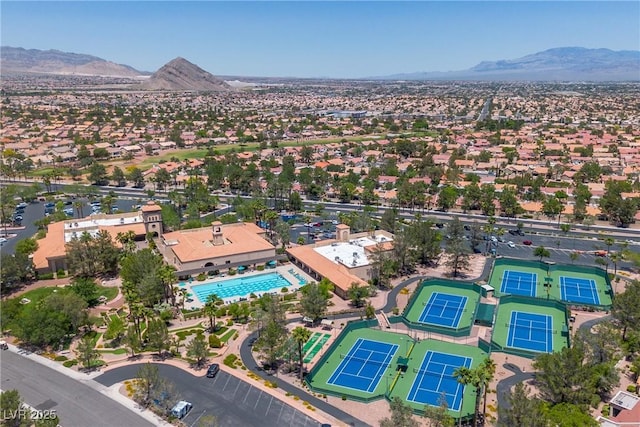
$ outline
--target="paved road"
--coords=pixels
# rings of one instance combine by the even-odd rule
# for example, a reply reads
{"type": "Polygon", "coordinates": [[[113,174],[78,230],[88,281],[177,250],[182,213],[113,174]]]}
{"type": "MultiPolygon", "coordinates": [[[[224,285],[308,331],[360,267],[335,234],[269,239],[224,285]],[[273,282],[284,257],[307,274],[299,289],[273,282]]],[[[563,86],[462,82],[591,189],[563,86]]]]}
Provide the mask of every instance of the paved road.
{"type": "Polygon", "coordinates": [[[0,389],[5,390],[17,389],[26,403],[39,410],[55,410],[60,419],[61,425],[65,427],[109,427],[114,426],[145,427],[153,425],[138,415],[91,387],[52,369],[10,351],[3,351],[0,369],[0,389]]]}
{"type": "MultiPolygon", "coordinates": [[[[174,383],[179,393],[178,400],[183,399],[193,403],[193,408],[183,420],[187,425],[194,425],[200,416],[210,414],[216,416],[220,427],[279,427],[283,426],[292,427],[315,427],[320,424],[310,417],[246,382],[239,379],[223,371],[219,372],[215,378],[197,377],[176,367],[158,364],[160,375],[174,383]]],[[[98,382],[107,386],[135,377],[141,364],[134,364],[111,370],[95,378],[98,382]]],[[[124,426],[128,424],[118,424],[124,426]]]]}

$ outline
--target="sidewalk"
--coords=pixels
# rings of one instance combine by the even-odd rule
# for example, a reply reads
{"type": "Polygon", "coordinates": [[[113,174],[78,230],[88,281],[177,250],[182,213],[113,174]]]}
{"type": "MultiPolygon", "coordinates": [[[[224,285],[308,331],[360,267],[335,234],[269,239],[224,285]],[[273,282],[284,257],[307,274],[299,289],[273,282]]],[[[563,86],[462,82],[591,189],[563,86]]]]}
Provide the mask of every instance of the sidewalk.
{"type": "Polygon", "coordinates": [[[54,370],[86,385],[126,407],[138,414],[154,425],[161,426],[171,426],[171,424],[166,422],[148,410],[142,410],[136,403],[120,393],[119,390],[122,384],[114,384],[110,388],[92,380],[104,372],[98,370],[87,373],[80,372],[63,366],[59,363],[33,353],[25,351],[9,343],[9,351],[13,352],[54,370]]]}

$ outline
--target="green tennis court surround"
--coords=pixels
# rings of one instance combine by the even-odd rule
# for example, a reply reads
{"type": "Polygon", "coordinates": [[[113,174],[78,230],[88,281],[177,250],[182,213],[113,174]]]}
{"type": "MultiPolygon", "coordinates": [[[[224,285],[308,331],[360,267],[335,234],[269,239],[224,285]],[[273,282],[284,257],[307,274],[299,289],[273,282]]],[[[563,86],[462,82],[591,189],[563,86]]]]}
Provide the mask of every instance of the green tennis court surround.
{"type": "Polygon", "coordinates": [[[408,335],[370,328],[378,323],[374,321],[360,321],[349,323],[316,364],[306,378],[307,383],[313,391],[358,401],[367,402],[385,398],[390,400],[398,396],[417,413],[422,414],[426,405],[439,406],[438,399],[443,392],[451,406],[449,413],[455,418],[472,416],[475,402],[475,390],[471,387],[460,387],[452,377],[453,372],[459,365],[474,368],[488,355],[477,347],[428,339],[417,340],[408,335]],[[432,381],[427,371],[437,372],[439,381],[432,381]]]}
{"type": "Polygon", "coordinates": [[[502,258],[496,260],[488,283],[495,289],[496,296],[511,295],[518,295],[531,296],[542,299],[551,299],[565,302],[570,305],[594,307],[603,310],[609,310],[612,303],[612,287],[608,276],[604,270],[596,267],[591,267],[561,264],[549,262],[531,261],[502,258]]]}
{"type": "MultiPolygon", "coordinates": [[[[412,296],[402,315],[401,321],[411,328],[454,336],[465,336],[470,334],[481,295],[481,288],[474,283],[441,279],[430,279],[422,282],[412,296]]],[[[389,318],[394,323],[398,320],[389,318]]]]}

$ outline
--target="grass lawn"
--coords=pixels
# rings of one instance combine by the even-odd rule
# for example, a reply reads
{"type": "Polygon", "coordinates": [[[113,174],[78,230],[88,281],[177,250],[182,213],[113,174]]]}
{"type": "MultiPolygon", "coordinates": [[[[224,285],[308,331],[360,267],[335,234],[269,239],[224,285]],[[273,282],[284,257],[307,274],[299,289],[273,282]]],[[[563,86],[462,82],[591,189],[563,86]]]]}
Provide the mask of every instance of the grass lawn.
{"type": "Polygon", "coordinates": [[[114,299],[118,294],[118,288],[116,287],[106,287],[98,285],[97,288],[97,292],[98,296],[106,296],[108,302],[114,299]]]}
{"type": "Polygon", "coordinates": [[[192,326],[174,329],[169,329],[169,332],[173,333],[195,329],[200,329],[204,330],[205,329],[202,323],[197,324],[192,326]]]}
{"type": "Polygon", "coordinates": [[[230,329],[229,331],[220,337],[220,340],[225,343],[227,342],[235,335],[236,331],[235,329],[230,329]]]}
{"type": "Polygon", "coordinates": [[[90,337],[93,348],[95,348],[98,340],[99,340],[102,335],[103,334],[95,331],[90,331],[85,335],[90,337]]]}
{"type": "Polygon", "coordinates": [[[99,349],[98,351],[101,353],[115,354],[116,355],[127,354],[128,352],[128,350],[123,348],[117,348],[119,349],[109,350],[99,349]]]}
{"type": "MultiPolygon", "coordinates": [[[[140,162],[138,167],[143,170],[150,168],[153,164],[157,164],[163,161],[168,161],[174,157],[183,160],[185,159],[202,158],[206,156],[208,149],[178,149],[163,154],[159,156],[149,157],[140,162]]],[[[376,137],[369,135],[367,136],[339,137],[320,139],[314,139],[302,141],[278,141],[278,147],[295,147],[309,145],[319,145],[338,143],[344,139],[351,142],[358,142],[376,137]]],[[[246,152],[256,151],[260,147],[260,143],[247,143],[245,144],[232,144],[216,145],[212,147],[213,151],[223,154],[229,151],[246,152]]]]}
{"type": "Polygon", "coordinates": [[[27,292],[20,296],[14,298],[21,300],[24,298],[29,299],[31,302],[27,306],[35,305],[39,302],[47,297],[59,289],[55,287],[44,287],[42,288],[35,289],[27,292]]]}

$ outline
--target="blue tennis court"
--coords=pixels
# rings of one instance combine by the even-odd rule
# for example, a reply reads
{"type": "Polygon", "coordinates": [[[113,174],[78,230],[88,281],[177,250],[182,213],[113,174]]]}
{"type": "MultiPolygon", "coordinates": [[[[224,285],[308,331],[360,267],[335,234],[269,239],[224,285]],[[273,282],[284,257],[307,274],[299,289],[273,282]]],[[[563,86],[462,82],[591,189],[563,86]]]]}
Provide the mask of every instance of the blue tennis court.
{"type": "Polygon", "coordinates": [[[509,328],[507,342],[507,346],[513,348],[518,348],[530,351],[551,353],[553,350],[553,333],[553,316],[515,311],[511,311],[511,323],[507,325],[509,328]]]}
{"type": "Polygon", "coordinates": [[[421,404],[427,404],[433,406],[440,406],[440,397],[444,394],[449,409],[455,411],[459,411],[461,407],[464,386],[457,381],[453,374],[455,370],[461,367],[471,368],[472,358],[431,351],[427,351],[419,369],[413,369],[417,373],[406,400],[421,404]]]}
{"type": "Polygon", "coordinates": [[[595,305],[600,305],[600,300],[595,280],[589,279],[568,277],[564,276],[560,276],[561,298],[562,300],[570,302],[581,303],[595,305]]]}
{"type": "Polygon", "coordinates": [[[360,338],[354,343],[347,355],[339,355],[343,360],[330,377],[327,383],[365,392],[372,393],[376,388],[378,384],[398,349],[398,345],[360,338]]]}
{"type": "Polygon", "coordinates": [[[509,270],[505,270],[503,276],[500,290],[502,294],[508,294],[521,295],[535,297],[536,295],[537,274],[535,273],[517,271],[509,270]]]}
{"type": "Polygon", "coordinates": [[[420,323],[431,324],[453,328],[457,328],[463,313],[466,309],[467,297],[463,296],[434,292],[426,303],[424,308],[418,320],[420,323]]]}

